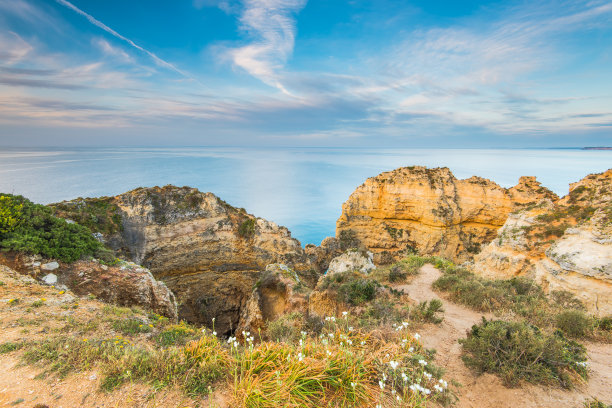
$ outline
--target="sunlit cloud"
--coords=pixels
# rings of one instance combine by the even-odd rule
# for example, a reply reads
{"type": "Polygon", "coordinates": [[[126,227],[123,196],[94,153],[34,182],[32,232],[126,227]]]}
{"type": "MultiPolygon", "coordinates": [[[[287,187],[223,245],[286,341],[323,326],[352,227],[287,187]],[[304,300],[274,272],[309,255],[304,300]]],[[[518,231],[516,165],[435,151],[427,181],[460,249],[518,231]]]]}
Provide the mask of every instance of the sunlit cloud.
{"type": "Polygon", "coordinates": [[[305,5],[308,0],[244,0],[243,9],[239,18],[242,30],[251,41],[248,45],[230,49],[226,51],[234,64],[265,83],[275,87],[287,94],[289,93],[279,78],[279,72],[292,54],[294,46],[296,33],[296,21],[295,16],[305,5]]]}

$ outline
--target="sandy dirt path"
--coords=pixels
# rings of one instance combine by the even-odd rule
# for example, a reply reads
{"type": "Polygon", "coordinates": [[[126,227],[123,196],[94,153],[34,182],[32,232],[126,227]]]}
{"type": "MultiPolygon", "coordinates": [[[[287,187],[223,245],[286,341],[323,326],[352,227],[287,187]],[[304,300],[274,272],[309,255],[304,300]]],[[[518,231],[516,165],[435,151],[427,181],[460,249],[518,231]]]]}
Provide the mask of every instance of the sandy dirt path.
{"type": "Polygon", "coordinates": [[[484,408],[488,407],[503,408],[542,407],[551,408],[570,407],[581,408],[584,401],[595,396],[607,404],[612,403],[612,345],[599,343],[584,343],[588,351],[591,369],[589,382],[572,391],[526,384],[518,388],[506,388],[496,376],[489,374],[477,375],[464,365],[460,358],[461,348],[457,340],[465,337],[466,331],[481,320],[482,316],[491,317],[446,300],[433,291],[431,285],[442,273],[429,264],[422,267],[419,274],[410,284],[397,286],[394,288],[403,291],[417,302],[434,299],[442,299],[444,306],[444,321],[439,325],[428,325],[420,331],[425,347],[437,349],[436,364],[446,369],[445,379],[454,379],[460,383],[458,408],[484,408]]]}

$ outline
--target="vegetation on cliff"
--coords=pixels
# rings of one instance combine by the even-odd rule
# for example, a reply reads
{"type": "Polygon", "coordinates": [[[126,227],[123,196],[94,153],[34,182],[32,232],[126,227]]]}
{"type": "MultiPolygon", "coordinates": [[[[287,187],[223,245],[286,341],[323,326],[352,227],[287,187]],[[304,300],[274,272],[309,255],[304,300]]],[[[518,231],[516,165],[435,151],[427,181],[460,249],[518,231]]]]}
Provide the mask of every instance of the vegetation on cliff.
{"type": "Polygon", "coordinates": [[[32,254],[39,254],[47,258],[52,258],[67,262],[73,262],[85,256],[105,256],[109,255],[102,244],[95,239],[87,228],[53,216],[50,208],[33,203],[24,197],[7,194],[0,194],[0,248],[5,251],[14,251],[32,254]]]}

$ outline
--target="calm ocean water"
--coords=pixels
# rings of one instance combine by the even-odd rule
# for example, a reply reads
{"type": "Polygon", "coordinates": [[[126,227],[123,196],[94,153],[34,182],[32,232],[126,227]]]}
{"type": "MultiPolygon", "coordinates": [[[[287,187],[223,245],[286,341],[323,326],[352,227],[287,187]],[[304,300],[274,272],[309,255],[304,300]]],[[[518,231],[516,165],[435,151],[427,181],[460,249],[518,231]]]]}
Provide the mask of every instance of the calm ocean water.
{"type": "Polygon", "coordinates": [[[19,194],[43,204],[76,198],[118,194],[140,186],[167,185],[189,186],[214,193],[234,206],[246,208],[248,212],[288,227],[303,244],[312,243],[319,244],[324,237],[334,235],[336,218],[340,215],[342,202],[367,178],[401,166],[424,165],[431,167],[447,166],[459,179],[476,175],[490,179],[505,187],[514,186],[521,175],[535,175],[544,185],[560,195],[568,193],[568,183],[577,181],[589,173],[600,172],[612,167],[612,151],[561,149],[488,150],[484,149],[365,149],[297,148],[258,149],[250,148],[186,148],[171,148],[0,149],[0,192],[19,194]]]}

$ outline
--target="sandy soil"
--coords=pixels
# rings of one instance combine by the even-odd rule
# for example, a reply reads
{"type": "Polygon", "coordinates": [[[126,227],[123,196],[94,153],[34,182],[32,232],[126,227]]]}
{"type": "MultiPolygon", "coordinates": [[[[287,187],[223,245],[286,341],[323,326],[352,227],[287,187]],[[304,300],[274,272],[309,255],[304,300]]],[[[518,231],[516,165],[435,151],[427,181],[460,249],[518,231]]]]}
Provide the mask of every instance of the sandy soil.
{"type": "MultiPolygon", "coordinates": [[[[460,358],[461,347],[456,340],[464,337],[473,324],[478,323],[484,315],[444,299],[432,290],[431,284],[442,274],[431,265],[424,265],[418,276],[408,285],[397,286],[396,289],[405,291],[412,298],[417,301],[431,300],[437,298],[444,302],[444,321],[439,325],[428,325],[420,331],[425,347],[437,349],[436,360],[437,364],[446,370],[445,378],[454,379],[460,383],[458,408],[482,408],[489,407],[502,408],[543,407],[550,408],[571,407],[580,408],[585,400],[595,397],[606,403],[612,402],[612,345],[599,343],[584,343],[588,351],[591,369],[589,382],[572,391],[524,384],[519,388],[506,388],[497,377],[489,374],[477,375],[465,366],[460,358]]],[[[484,317],[491,318],[490,314],[484,317]]]]}

